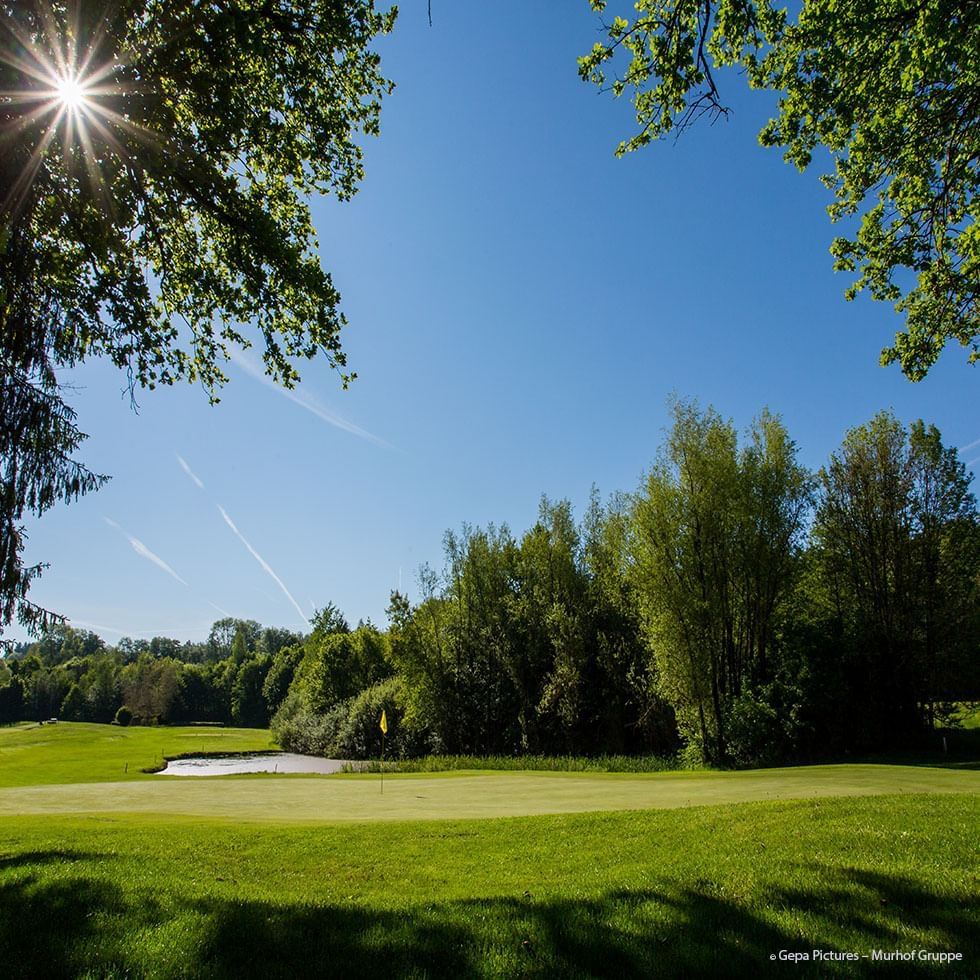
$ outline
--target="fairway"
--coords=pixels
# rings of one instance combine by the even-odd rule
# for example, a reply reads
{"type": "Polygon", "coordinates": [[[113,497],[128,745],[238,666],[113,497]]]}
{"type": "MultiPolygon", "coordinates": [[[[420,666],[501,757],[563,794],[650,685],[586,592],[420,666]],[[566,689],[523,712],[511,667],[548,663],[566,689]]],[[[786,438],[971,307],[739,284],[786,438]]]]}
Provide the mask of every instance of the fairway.
{"type": "Polygon", "coordinates": [[[85,783],[156,778],[143,771],[162,767],[165,758],[189,755],[267,751],[276,748],[267,729],[216,728],[212,726],[130,727],[85,723],[60,723],[53,725],[23,724],[0,728],[0,787],[25,785],[85,783]]]}
{"type": "MultiPolygon", "coordinates": [[[[964,956],[942,968],[942,977],[975,977],[980,923],[976,829],[980,821],[980,771],[889,765],[833,765],[733,772],[598,773],[491,770],[385,775],[383,796],[378,774],[222,776],[191,780],[144,773],[163,756],[203,751],[247,751],[272,747],[267,731],[187,728],[134,729],[74,724],[0,730],[0,959],[4,977],[72,976],[224,979],[361,975],[435,977],[751,976],[766,972],[778,950],[922,949],[964,956]]],[[[850,964],[799,964],[793,976],[854,975],[850,964]]]]}
{"type": "Polygon", "coordinates": [[[663,809],[744,802],[909,793],[980,793],[980,772],[893,766],[853,765],[804,767],[752,771],[632,774],[493,772],[385,776],[383,796],[378,775],[342,775],[326,777],[293,777],[203,778],[192,783],[175,778],[121,782],[9,788],[0,791],[0,815],[67,814],[151,814],[283,822],[308,821],[349,822],[480,818],[618,810],[663,809]]]}
{"type": "MultiPolygon", "coordinates": [[[[977,798],[959,794],[928,794],[480,820],[300,824],[147,816],[27,817],[0,819],[0,961],[9,977],[67,976],[284,980],[304,976],[448,977],[767,976],[776,951],[910,949],[960,953],[965,960],[924,975],[975,978],[980,930],[976,856],[977,798]]],[[[854,963],[782,965],[787,976],[855,976],[854,963]]],[[[255,785],[316,781],[261,779],[255,785]]]]}

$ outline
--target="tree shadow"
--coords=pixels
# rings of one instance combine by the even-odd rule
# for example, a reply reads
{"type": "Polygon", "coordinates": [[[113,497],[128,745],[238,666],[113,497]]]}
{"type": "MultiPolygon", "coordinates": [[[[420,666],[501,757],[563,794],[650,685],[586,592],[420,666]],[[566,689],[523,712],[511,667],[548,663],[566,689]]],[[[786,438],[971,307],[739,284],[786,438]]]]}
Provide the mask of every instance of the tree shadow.
{"type": "MultiPolygon", "coordinates": [[[[169,978],[420,977],[508,976],[517,977],[735,977],[784,972],[789,976],[863,975],[883,972],[913,975],[936,971],[921,963],[780,963],[779,951],[904,949],[926,948],[963,953],[963,962],[942,968],[943,977],[975,976],[980,950],[980,924],[977,906],[944,898],[908,878],[865,870],[808,866],[797,887],[761,886],[749,895],[731,891],[732,885],[706,879],[568,898],[500,897],[415,905],[392,909],[353,904],[278,903],[171,891],[154,894],[138,887],[128,890],[91,874],[98,867],[90,864],[82,875],[47,877],[50,867],[30,873],[19,867],[12,881],[0,882],[0,972],[9,977],[154,977],[169,978]]],[[[33,855],[34,865],[61,861],[60,852],[33,855]]]]}
{"type": "Polygon", "coordinates": [[[97,860],[104,861],[113,857],[105,852],[87,851],[72,849],[49,849],[42,851],[26,851],[11,855],[0,855],[0,874],[22,867],[55,863],[60,865],[68,862],[97,860]]]}

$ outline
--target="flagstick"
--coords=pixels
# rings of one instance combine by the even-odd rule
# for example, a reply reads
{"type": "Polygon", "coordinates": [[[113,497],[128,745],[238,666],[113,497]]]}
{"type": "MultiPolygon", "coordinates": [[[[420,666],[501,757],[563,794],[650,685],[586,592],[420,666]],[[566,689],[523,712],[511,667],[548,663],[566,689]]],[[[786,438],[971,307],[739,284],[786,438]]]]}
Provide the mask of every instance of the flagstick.
{"type": "Polygon", "coordinates": [[[387,724],[386,713],[383,708],[379,722],[379,726],[382,733],[381,754],[381,762],[380,766],[381,776],[381,792],[383,796],[384,754],[384,749],[385,737],[387,730],[387,724]]]}

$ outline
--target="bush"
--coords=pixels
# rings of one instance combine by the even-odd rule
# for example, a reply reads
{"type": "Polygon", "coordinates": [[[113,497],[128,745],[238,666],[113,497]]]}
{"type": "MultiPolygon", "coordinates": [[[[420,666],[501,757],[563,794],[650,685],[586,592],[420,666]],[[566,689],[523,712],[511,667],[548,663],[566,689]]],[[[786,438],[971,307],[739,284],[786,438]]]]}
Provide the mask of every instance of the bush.
{"type": "Polygon", "coordinates": [[[797,705],[793,702],[796,691],[775,683],[750,691],[745,691],[731,702],[727,718],[727,745],[731,762],[738,766],[771,766],[794,757],[799,726],[797,705]]]}
{"type": "Polygon", "coordinates": [[[131,709],[125,705],[120,706],[115,715],[114,723],[123,726],[127,726],[131,723],[133,716],[131,709]]]}
{"type": "Polygon", "coordinates": [[[348,703],[349,707],[337,738],[337,755],[345,759],[367,759],[380,757],[382,744],[379,724],[382,711],[386,714],[388,733],[385,738],[385,758],[409,758],[424,754],[430,750],[424,731],[420,730],[405,717],[405,693],[402,678],[392,677],[363,691],[348,703]]]}
{"type": "Polygon", "coordinates": [[[342,702],[323,714],[316,713],[306,706],[302,697],[298,692],[293,691],[287,697],[271,721],[271,729],[277,742],[284,750],[303,754],[330,757],[337,756],[337,737],[342,724],[346,718],[349,702],[342,702]]]}

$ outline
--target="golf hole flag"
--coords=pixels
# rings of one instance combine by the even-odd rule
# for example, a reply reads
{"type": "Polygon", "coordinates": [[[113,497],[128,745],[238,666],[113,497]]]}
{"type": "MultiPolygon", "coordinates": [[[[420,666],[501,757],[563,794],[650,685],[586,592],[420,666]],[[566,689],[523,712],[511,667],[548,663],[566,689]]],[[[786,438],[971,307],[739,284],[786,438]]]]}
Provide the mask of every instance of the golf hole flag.
{"type": "Polygon", "coordinates": [[[383,710],[381,715],[380,720],[379,726],[383,734],[387,734],[388,728],[386,716],[386,712],[383,710]]]}

